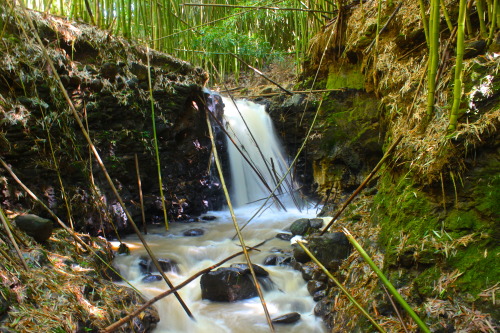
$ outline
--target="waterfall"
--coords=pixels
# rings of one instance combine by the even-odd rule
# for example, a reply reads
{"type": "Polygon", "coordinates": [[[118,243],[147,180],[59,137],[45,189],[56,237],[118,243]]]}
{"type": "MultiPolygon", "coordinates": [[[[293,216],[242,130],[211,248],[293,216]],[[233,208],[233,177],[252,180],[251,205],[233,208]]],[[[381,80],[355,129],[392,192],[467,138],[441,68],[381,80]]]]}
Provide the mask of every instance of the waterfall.
{"type": "MultiPolygon", "coordinates": [[[[240,206],[267,198],[278,184],[280,180],[287,172],[288,164],[279,139],[276,133],[271,119],[264,106],[245,100],[238,100],[234,102],[229,98],[223,97],[226,132],[231,136],[233,142],[238,146],[239,151],[232,142],[228,142],[228,151],[233,188],[232,189],[232,200],[236,206],[240,206]]],[[[294,182],[289,174],[274,193],[285,206],[291,205],[290,200],[298,201],[294,196],[294,182]]]]}

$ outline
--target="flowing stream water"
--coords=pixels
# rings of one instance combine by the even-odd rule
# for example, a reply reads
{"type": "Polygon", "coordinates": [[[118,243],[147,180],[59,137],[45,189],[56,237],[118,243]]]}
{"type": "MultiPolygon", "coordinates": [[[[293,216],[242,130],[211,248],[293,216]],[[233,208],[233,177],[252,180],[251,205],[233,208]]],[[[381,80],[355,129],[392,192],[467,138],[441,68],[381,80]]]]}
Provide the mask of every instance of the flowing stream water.
{"type": "MultiPolygon", "coordinates": [[[[264,200],[252,202],[269,196],[269,191],[258,178],[264,178],[270,187],[274,188],[278,178],[285,174],[287,168],[285,158],[269,117],[262,106],[246,101],[237,101],[236,105],[224,97],[226,128],[259,171],[262,177],[257,177],[238,152],[228,143],[233,184],[231,197],[237,207],[235,211],[240,227],[253,216],[264,200]],[[248,129],[259,144],[260,151],[256,147],[248,129]],[[244,124],[239,113],[243,115],[247,125],[244,124]]],[[[163,227],[151,228],[145,238],[158,258],[167,258],[178,262],[178,272],[166,272],[174,286],[198,272],[241,250],[237,240],[232,240],[235,233],[229,211],[219,211],[207,214],[217,218],[211,222],[171,223],[168,233],[163,227]],[[185,237],[184,232],[192,228],[203,229],[204,235],[196,237],[185,237]]],[[[240,333],[270,332],[259,297],[231,303],[213,302],[201,298],[200,277],[178,291],[197,321],[190,320],[174,296],[170,295],[155,304],[160,314],[160,320],[155,332],[217,333],[221,332],[240,333]]],[[[301,313],[301,319],[295,324],[275,324],[276,332],[325,333],[323,323],[312,314],[315,304],[308,292],[300,273],[287,266],[263,266],[264,259],[279,249],[289,250],[290,243],[274,237],[257,251],[251,252],[251,261],[266,268],[275,286],[274,290],[263,292],[271,318],[292,312],[301,313]]],[[[296,219],[316,216],[314,211],[300,210],[293,205],[299,201],[286,191],[294,187],[289,176],[278,191],[280,200],[286,211],[271,200],[262,211],[251,222],[243,232],[247,247],[254,245],[283,231],[296,219]]],[[[140,256],[148,256],[136,236],[130,236],[123,240],[131,249],[131,256],[118,256],[114,263],[124,277],[148,297],[153,297],[169,288],[164,281],[143,284],[139,264],[140,256]]],[[[244,256],[240,256],[223,265],[245,262],[244,256]]]]}

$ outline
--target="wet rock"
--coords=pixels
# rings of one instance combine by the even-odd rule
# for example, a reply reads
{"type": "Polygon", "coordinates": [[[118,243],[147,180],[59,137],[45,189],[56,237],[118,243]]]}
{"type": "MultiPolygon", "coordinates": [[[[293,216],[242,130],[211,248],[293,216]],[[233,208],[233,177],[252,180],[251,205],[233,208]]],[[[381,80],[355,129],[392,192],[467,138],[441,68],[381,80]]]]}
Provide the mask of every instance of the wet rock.
{"type": "Polygon", "coordinates": [[[310,221],[310,220],[306,218],[302,218],[297,220],[293,222],[290,228],[291,233],[294,235],[300,235],[302,236],[308,233],[310,226],[311,228],[310,221]]]}
{"type": "Polygon", "coordinates": [[[202,236],[204,234],[204,230],[203,229],[195,228],[194,229],[190,229],[183,232],[184,237],[185,236],[192,237],[202,236]]]}
{"type": "MultiPolygon", "coordinates": [[[[235,268],[240,270],[243,274],[250,274],[250,270],[248,264],[244,263],[235,263],[230,265],[231,268],[235,268]]],[[[265,277],[269,276],[269,273],[263,268],[262,267],[255,264],[252,264],[253,269],[257,277],[265,277]]]]}
{"type": "Polygon", "coordinates": [[[292,266],[294,262],[293,256],[284,254],[280,255],[276,255],[274,254],[265,258],[264,262],[263,263],[264,265],[275,266],[292,266]]]}
{"type": "Polygon", "coordinates": [[[264,259],[263,265],[266,265],[273,266],[277,264],[277,260],[278,256],[276,255],[270,255],[264,259]]]}
{"type": "Polygon", "coordinates": [[[321,290],[325,290],[327,286],[326,285],[326,284],[320,281],[314,280],[310,280],[307,284],[307,288],[310,295],[314,295],[317,292],[321,290]]]}
{"type": "Polygon", "coordinates": [[[207,221],[213,221],[217,219],[217,217],[215,216],[208,215],[201,217],[202,220],[207,221]]]}
{"type": "MultiPolygon", "coordinates": [[[[142,274],[150,274],[158,271],[150,258],[145,256],[142,256],[139,260],[139,264],[140,270],[142,274]]],[[[178,272],[178,265],[176,261],[171,259],[165,258],[157,258],[158,262],[160,266],[164,272],[178,272]]]]}
{"type": "Polygon", "coordinates": [[[332,307],[331,300],[327,298],[323,298],[323,299],[319,301],[316,305],[314,309],[314,313],[316,316],[324,318],[325,317],[330,314],[332,307]]]}
{"type": "Polygon", "coordinates": [[[52,221],[32,214],[28,214],[26,215],[20,215],[15,218],[15,222],[18,228],[34,238],[38,242],[44,242],[52,235],[53,225],[52,221]]]}
{"type": "Polygon", "coordinates": [[[124,243],[120,243],[120,244],[117,251],[119,255],[120,254],[125,255],[130,255],[130,250],[126,244],[124,243]]]}
{"type": "Polygon", "coordinates": [[[140,280],[144,283],[151,283],[159,281],[163,280],[161,279],[163,278],[159,275],[150,274],[145,276],[140,280]]]}
{"type": "MultiPolygon", "coordinates": [[[[311,236],[308,240],[308,248],[312,253],[326,268],[334,271],[337,270],[341,262],[349,256],[352,250],[352,246],[345,235],[341,232],[337,232],[333,233],[329,233],[321,236],[311,236]]],[[[310,259],[305,260],[304,251],[298,246],[294,244],[294,256],[297,261],[302,262],[306,262],[310,259]]]]}
{"type": "Polygon", "coordinates": [[[303,279],[306,281],[312,280],[314,274],[317,266],[315,264],[311,263],[305,263],[307,264],[300,265],[298,268],[298,269],[301,273],[303,279]]]}
{"type": "Polygon", "coordinates": [[[311,296],[313,296],[313,300],[316,302],[317,302],[322,299],[326,296],[327,292],[326,290],[320,290],[316,292],[311,296]]]}
{"type": "Polygon", "coordinates": [[[323,219],[319,218],[314,218],[309,220],[310,222],[310,227],[314,229],[321,229],[321,228],[323,225],[323,219]]]}
{"type": "Polygon", "coordinates": [[[283,233],[278,233],[276,236],[276,238],[287,241],[289,241],[293,238],[293,234],[283,233]]]}
{"type": "MultiPolygon", "coordinates": [[[[200,282],[202,293],[202,299],[207,299],[212,301],[227,302],[231,302],[251,298],[258,295],[247,265],[246,269],[243,264],[238,264],[233,267],[223,267],[205,274],[201,277],[200,282]]],[[[254,267],[259,267],[258,278],[259,283],[261,284],[264,290],[272,289],[273,284],[266,271],[262,268],[256,265],[254,267]]]]}
{"type": "Polygon", "coordinates": [[[301,315],[300,314],[296,312],[292,312],[278,317],[273,319],[272,318],[272,323],[275,324],[289,324],[294,323],[300,320],[301,319],[301,315]]]}

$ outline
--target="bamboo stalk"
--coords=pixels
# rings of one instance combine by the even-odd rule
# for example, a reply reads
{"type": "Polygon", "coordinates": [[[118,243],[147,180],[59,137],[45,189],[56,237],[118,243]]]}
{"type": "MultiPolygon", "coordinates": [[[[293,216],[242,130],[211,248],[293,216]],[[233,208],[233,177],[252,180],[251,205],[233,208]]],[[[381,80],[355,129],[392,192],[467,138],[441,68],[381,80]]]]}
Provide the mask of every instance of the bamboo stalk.
{"type": "Polygon", "coordinates": [[[29,268],[23,257],[21,252],[13,235],[10,229],[7,221],[7,217],[6,217],[2,208],[0,206],[0,218],[2,221],[5,231],[7,234],[11,242],[14,247],[21,262],[25,270],[28,272],[29,268]]]}
{"type": "MultiPolygon", "coordinates": [[[[45,59],[49,65],[60,89],[69,106],[72,113],[80,129],[89,145],[92,149],[92,151],[109,185],[116,197],[127,217],[130,223],[141,242],[151,258],[153,263],[169,287],[172,288],[173,285],[165,274],[154,254],[137,227],[131,215],[116,188],[103,162],[81,120],[76,109],[69,96],[58,74],[45,46],[41,40],[39,35],[28,13],[23,1],[21,0],[21,7],[29,25],[43,53],[45,59]]],[[[174,294],[186,313],[190,318],[194,318],[191,312],[178,293],[174,292],[174,294]]]]}
{"type": "Polygon", "coordinates": [[[154,142],[155,154],[157,165],[158,179],[159,185],[159,189],[162,205],[164,217],[165,227],[167,231],[169,227],[165,198],[163,190],[163,185],[161,171],[161,164],[159,152],[156,128],[155,113],[153,92],[153,88],[151,80],[151,72],[149,54],[149,47],[147,47],[147,55],[148,77],[149,91],[151,110],[152,125],[154,142]]]}
{"type": "Polygon", "coordinates": [[[432,0],[431,5],[430,36],[430,47],[429,56],[430,58],[428,70],[428,75],[427,79],[428,83],[427,108],[427,115],[429,119],[432,116],[434,111],[435,98],[436,80],[436,75],[438,67],[439,59],[439,38],[440,14],[439,8],[440,0],[432,0]]]}
{"type": "Polygon", "coordinates": [[[486,20],[485,15],[486,17],[485,12],[482,0],[476,0],[475,2],[476,4],[477,12],[479,20],[480,28],[480,34],[482,38],[487,38],[488,36],[485,20],[486,20]]]}
{"type": "Polygon", "coordinates": [[[458,122],[458,113],[461,101],[462,93],[462,84],[463,66],[464,44],[465,35],[464,32],[464,26],[466,7],[466,0],[460,0],[459,7],[459,15],[457,29],[457,39],[455,71],[454,81],[453,98],[453,102],[451,112],[450,111],[449,124],[447,130],[448,133],[452,133],[456,131],[457,126],[458,122]]]}
{"type": "Polygon", "coordinates": [[[140,200],[141,212],[143,227],[144,234],[147,234],[147,226],[146,222],[144,206],[142,189],[141,180],[139,168],[139,164],[137,154],[135,154],[135,162],[137,178],[139,195],[140,200]]]}
{"type": "Polygon", "coordinates": [[[424,32],[426,39],[428,47],[430,48],[429,28],[427,21],[424,0],[419,0],[420,10],[421,18],[421,22],[423,26],[424,32]]]}
{"type": "Polygon", "coordinates": [[[346,228],[342,228],[344,233],[348,239],[358,252],[369,265],[389,291],[400,304],[406,312],[410,315],[421,330],[426,333],[430,333],[429,329],[426,325],[418,316],[403,298],[400,294],[386,277],[383,273],[371,259],[361,246],[354,238],[350,232],[346,228]]]}
{"type": "Polygon", "coordinates": [[[453,30],[453,26],[447,10],[444,0],[440,0],[441,8],[443,12],[448,28],[450,32],[453,30]]]}
{"type": "Polygon", "coordinates": [[[208,108],[205,107],[206,115],[206,120],[213,149],[214,157],[222,187],[224,192],[233,223],[235,229],[242,247],[244,255],[250,271],[258,294],[261,301],[264,312],[271,332],[275,331],[260,285],[257,278],[244,241],[240,228],[236,219],[229,194],[226,186],[221,164],[219,159],[215,141],[212,130],[211,124],[209,119],[209,115],[208,108]]]}
{"type": "Polygon", "coordinates": [[[402,136],[399,136],[393,143],[389,148],[381,159],[370,173],[365,179],[351,195],[344,203],[340,209],[321,232],[320,235],[323,235],[332,225],[338,218],[351,202],[361,191],[368,183],[377,172],[392,152],[397,146],[402,139],[402,136]]]}
{"type": "Polygon", "coordinates": [[[315,257],[303,243],[303,241],[298,241],[297,243],[306,253],[320,268],[339,288],[347,297],[360,311],[377,329],[379,332],[386,333],[385,329],[380,326],[373,318],[356,300],[344,286],[329,272],[319,260],[315,257]]]}
{"type": "Polygon", "coordinates": [[[500,14],[500,10],[499,8],[500,4],[498,0],[494,0],[493,5],[491,18],[490,25],[490,29],[487,43],[487,47],[489,47],[492,43],[497,24],[500,25],[500,21],[498,17],[496,17],[500,14]]]}
{"type": "MultiPolygon", "coordinates": [[[[216,268],[222,265],[228,261],[244,253],[245,252],[241,251],[231,255],[217,263],[200,271],[196,273],[179,284],[173,288],[162,293],[152,298],[146,302],[138,308],[126,316],[109,326],[100,331],[100,333],[110,333],[116,330],[123,325],[128,322],[132,319],[137,316],[147,308],[152,305],[156,302],[164,298],[169,295],[173,292],[181,289],[200,276],[211,271],[216,268]]],[[[258,244],[252,247],[248,248],[248,251],[256,250],[259,247],[264,244],[269,240],[275,238],[273,237],[258,244]]]]}

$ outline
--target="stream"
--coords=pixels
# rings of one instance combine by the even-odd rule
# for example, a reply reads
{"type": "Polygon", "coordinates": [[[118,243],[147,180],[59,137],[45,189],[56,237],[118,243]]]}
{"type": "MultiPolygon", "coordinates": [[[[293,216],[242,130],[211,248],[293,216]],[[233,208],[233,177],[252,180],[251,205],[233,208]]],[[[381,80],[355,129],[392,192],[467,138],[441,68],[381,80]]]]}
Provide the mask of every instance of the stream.
{"type": "MultiPolygon", "coordinates": [[[[287,229],[293,221],[302,218],[313,218],[316,214],[314,209],[308,210],[295,193],[293,180],[288,175],[277,192],[281,205],[270,200],[242,232],[247,246],[253,246],[269,238],[273,238],[257,250],[250,252],[252,262],[265,268],[274,284],[274,290],[265,291],[264,296],[272,319],[291,312],[299,312],[302,318],[294,324],[275,324],[276,332],[302,332],[321,333],[326,331],[321,320],[314,316],[313,311],[315,304],[307,289],[301,273],[288,266],[263,266],[264,259],[280,249],[290,250],[290,242],[273,237],[287,229]],[[286,210],[277,206],[285,206],[286,210]]],[[[226,129],[255,166],[251,169],[235,149],[229,148],[231,171],[234,187],[230,194],[236,205],[235,213],[240,227],[255,214],[263,203],[269,192],[262,184],[262,177],[273,188],[279,183],[278,179],[286,173],[286,159],[269,117],[262,106],[246,101],[237,101],[236,105],[224,97],[226,129]],[[241,121],[240,113],[245,117],[245,122],[241,121]],[[256,176],[254,170],[260,173],[260,177],[256,176]]],[[[157,258],[174,260],[178,265],[178,272],[165,272],[175,286],[198,272],[241,250],[237,239],[233,240],[235,232],[229,211],[208,212],[215,220],[188,223],[172,222],[167,232],[164,226],[149,229],[146,239],[157,258]],[[203,236],[184,236],[184,232],[192,229],[203,229],[203,236]]],[[[214,302],[202,299],[199,277],[178,292],[197,320],[190,320],[174,296],[170,295],[155,304],[161,319],[154,333],[173,332],[205,333],[218,332],[239,333],[270,332],[259,297],[230,303],[214,302]]],[[[168,288],[164,281],[144,283],[139,264],[140,258],[148,255],[136,235],[122,239],[131,249],[131,256],[117,256],[114,263],[124,277],[149,298],[156,296],[168,288]]],[[[246,261],[242,255],[221,266],[226,268],[232,263],[242,263],[246,261]]]]}

